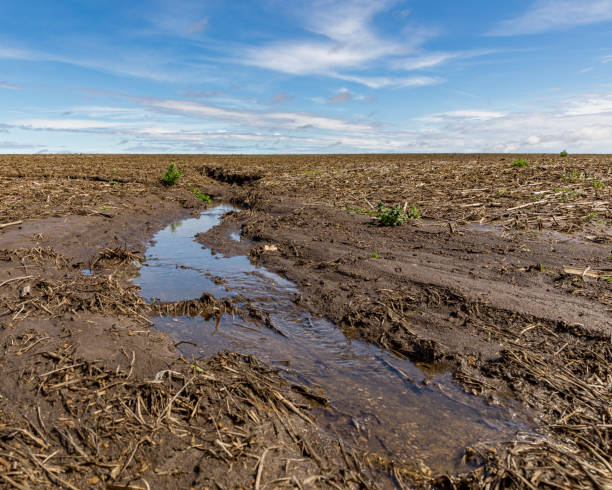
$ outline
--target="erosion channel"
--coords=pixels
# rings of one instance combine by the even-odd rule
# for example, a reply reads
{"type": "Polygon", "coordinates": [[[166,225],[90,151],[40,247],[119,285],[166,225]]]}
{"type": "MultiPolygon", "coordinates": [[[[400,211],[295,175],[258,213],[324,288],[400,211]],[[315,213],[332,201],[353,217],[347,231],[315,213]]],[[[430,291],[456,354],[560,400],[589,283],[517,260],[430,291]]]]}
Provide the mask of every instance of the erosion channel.
{"type": "MultiPolygon", "coordinates": [[[[413,463],[428,472],[455,472],[468,469],[462,458],[465,447],[481,443],[494,444],[511,438],[526,427],[510,409],[488,405],[481,399],[468,394],[453,382],[452,375],[442,369],[418,365],[361,341],[348,339],[331,322],[302,311],[293,301],[298,290],[293,283],[252,263],[247,256],[225,256],[213,253],[195,241],[195,236],[219,224],[224,214],[235,209],[226,204],[203,210],[198,218],[187,219],[167,227],[156,234],[146,254],[146,260],[135,279],[146,301],[175,302],[200,298],[205,292],[219,299],[228,298],[238,305],[261,313],[259,319],[243,315],[224,314],[218,319],[195,316],[161,316],[153,320],[156,328],[168,332],[180,345],[181,352],[188,358],[208,357],[220,351],[227,350],[255,356],[267,362],[281,373],[287,380],[307,386],[322,399],[313,412],[328,432],[345,443],[394,459],[413,463]]],[[[236,234],[228,234],[227,240],[240,240],[236,234]]]]}

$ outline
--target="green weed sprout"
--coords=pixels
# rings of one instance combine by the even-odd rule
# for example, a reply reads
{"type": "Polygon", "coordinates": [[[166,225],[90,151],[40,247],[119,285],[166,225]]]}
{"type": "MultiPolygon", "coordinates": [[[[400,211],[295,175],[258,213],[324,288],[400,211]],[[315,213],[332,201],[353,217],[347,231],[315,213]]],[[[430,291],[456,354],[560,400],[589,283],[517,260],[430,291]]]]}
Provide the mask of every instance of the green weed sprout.
{"type": "Polygon", "coordinates": [[[564,150],[560,152],[560,156],[563,157],[567,157],[569,155],[567,151],[565,150],[564,150]]]}
{"type": "Polygon", "coordinates": [[[417,205],[412,205],[407,215],[409,219],[419,219],[421,218],[421,214],[420,210],[417,205]]]}
{"type": "Polygon", "coordinates": [[[182,174],[182,172],[179,167],[177,167],[175,163],[171,162],[169,166],[167,171],[162,174],[161,180],[163,184],[167,186],[171,186],[175,184],[178,179],[182,174]]]}
{"type": "Polygon", "coordinates": [[[528,166],[528,162],[524,159],[522,158],[520,158],[512,162],[512,166],[515,167],[526,167],[528,166]]]}
{"type": "Polygon", "coordinates": [[[208,194],[201,192],[199,188],[194,188],[193,187],[192,192],[195,197],[201,201],[208,203],[209,203],[213,200],[212,199],[208,194]]]}
{"type": "Polygon", "coordinates": [[[379,203],[377,209],[376,213],[376,217],[379,221],[381,226],[398,226],[405,222],[408,216],[402,212],[402,206],[399,204],[397,204],[391,208],[385,207],[383,203],[379,203]]]}

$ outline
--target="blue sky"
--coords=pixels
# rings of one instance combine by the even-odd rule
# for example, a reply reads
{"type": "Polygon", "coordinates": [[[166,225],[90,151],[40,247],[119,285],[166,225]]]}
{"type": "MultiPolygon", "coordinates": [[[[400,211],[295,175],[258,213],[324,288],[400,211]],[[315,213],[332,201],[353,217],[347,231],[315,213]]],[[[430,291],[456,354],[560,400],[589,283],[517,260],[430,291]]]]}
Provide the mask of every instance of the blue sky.
{"type": "Polygon", "coordinates": [[[505,2],[466,0],[377,0],[246,1],[178,0],[120,1],[108,0],[27,0],[0,2],[0,153],[75,152],[133,153],[278,153],[421,152],[612,152],[612,0],[509,0],[505,2]]]}

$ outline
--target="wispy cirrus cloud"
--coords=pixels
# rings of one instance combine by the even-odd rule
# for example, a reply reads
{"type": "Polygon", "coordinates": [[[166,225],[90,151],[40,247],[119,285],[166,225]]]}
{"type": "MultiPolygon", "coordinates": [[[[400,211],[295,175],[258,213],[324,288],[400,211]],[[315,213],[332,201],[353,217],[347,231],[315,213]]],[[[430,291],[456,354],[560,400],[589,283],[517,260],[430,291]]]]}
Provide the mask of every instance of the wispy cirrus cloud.
{"type": "Polygon", "coordinates": [[[495,36],[508,36],[543,33],[549,31],[567,29],[580,26],[599,23],[612,20],[612,0],[537,0],[531,8],[517,17],[505,20],[497,24],[488,34],[495,36]]]}
{"type": "Polygon", "coordinates": [[[373,19],[376,15],[389,8],[392,2],[388,1],[371,2],[362,0],[347,0],[341,1],[317,0],[308,4],[308,9],[301,12],[305,19],[304,28],[317,36],[310,39],[280,41],[244,49],[241,63],[294,75],[321,75],[362,84],[372,88],[395,87],[416,87],[436,83],[437,79],[424,77],[412,78],[389,76],[373,76],[363,72],[382,63],[386,64],[395,57],[408,55],[427,37],[426,30],[416,29],[404,34],[401,41],[383,37],[374,30],[373,19]]]}
{"type": "Polygon", "coordinates": [[[37,149],[41,147],[41,145],[36,145],[16,142],[14,141],[0,141],[0,149],[5,150],[28,150],[37,149]]]}
{"type": "Polygon", "coordinates": [[[427,122],[460,121],[464,122],[467,121],[487,121],[493,119],[504,117],[506,113],[480,110],[457,110],[455,111],[451,111],[429,115],[424,117],[418,118],[419,120],[427,122]]]}
{"type": "Polygon", "coordinates": [[[159,35],[160,31],[173,36],[191,38],[196,37],[203,32],[209,27],[209,18],[205,15],[206,9],[206,3],[198,0],[174,0],[170,2],[162,0],[149,0],[150,7],[142,12],[143,17],[155,28],[150,32],[140,30],[140,34],[159,35]]]}
{"type": "Polygon", "coordinates": [[[33,119],[17,121],[12,126],[22,129],[45,130],[75,131],[117,128],[125,124],[110,121],[86,119],[63,119],[33,119]]]}
{"type": "Polygon", "coordinates": [[[163,54],[159,51],[131,51],[127,49],[118,47],[114,49],[107,47],[102,51],[88,56],[68,54],[61,54],[20,47],[0,47],[0,59],[6,59],[39,62],[50,62],[61,63],[94,70],[105,73],[110,73],[126,77],[146,79],[161,82],[170,82],[188,79],[202,79],[201,73],[197,76],[190,67],[177,65],[172,56],[163,54]],[[175,63],[171,70],[167,67],[175,63]]]}
{"type": "Polygon", "coordinates": [[[375,89],[386,88],[414,88],[437,84],[443,82],[443,79],[438,77],[423,76],[405,77],[383,76],[370,76],[354,75],[338,73],[333,73],[334,77],[339,79],[356,83],[375,89]]]}
{"type": "Polygon", "coordinates": [[[5,82],[0,81],[0,88],[15,90],[20,90],[24,88],[24,87],[17,85],[9,84],[5,82]]]}
{"type": "Polygon", "coordinates": [[[410,71],[423,70],[433,68],[450,62],[456,60],[467,59],[494,54],[500,51],[488,49],[486,50],[471,50],[451,52],[436,52],[400,59],[393,61],[392,66],[396,69],[410,71]]]}
{"type": "Polygon", "coordinates": [[[52,120],[39,119],[26,121],[21,121],[15,124],[41,129],[56,129],[61,126],[70,129],[105,127],[116,127],[121,124],[128,124],[131,117],[134,122],[143,121],[147,116],[142,112],[172,116],[179,116],[197,121],[218,123],[222,122],[240,126],[279,131],[307,131],[316,130],[346,132],[362,132],[371,130],[377,126],[369,122],[344,119],[322,115],[310,112],[294,112],[274,110],[255,110],[214,105],[195,100],[149,97],[144,97],[121,93],[96,90],[86,90],[92,95],[128,101],[138,107],[80,106],[73,107],[62,113],[68,115],[80,115],[80,118],[72,118],[52,120]]]}
{"type": "Polygon", "coordinates": [[[265,127],[277,130],[289,130],[294,131],[314,129],[329,131],[342,131],[355,132],[372,130],[373,126],[368,123],[351,121],[309,113],[301,112],[261,111],[253,111],[230,109],[193,101],[173,99],[139,98],[135,96],[134,101],[150,109],[197,118],[226,121],[253,127],[265,127]]]}

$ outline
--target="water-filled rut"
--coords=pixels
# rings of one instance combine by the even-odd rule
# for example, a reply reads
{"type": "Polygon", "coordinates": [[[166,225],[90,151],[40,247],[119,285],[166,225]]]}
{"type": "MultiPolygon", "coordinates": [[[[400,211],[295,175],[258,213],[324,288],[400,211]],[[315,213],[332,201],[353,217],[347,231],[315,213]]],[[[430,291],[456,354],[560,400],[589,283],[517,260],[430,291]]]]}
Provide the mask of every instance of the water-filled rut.
{"type": "MultiPolygon", "coordinates": [[[[266,328],[261,323],[226,314],[218,321],[197,317],[160,317],[154,320],[156,327],[169,333],[178,341],[188,341],[195,345],[181,344],[187,356],[208,356],[224,349],[254,355],[278,369],[285,378],[308,386],[329,398],[331,406],[316,408],[317,414],[328,432],[342,437],[344,441],[390,458],[410,461],[437,471],[455,471],[463,469],[461,458],[464,447],[481,442],[496,442],[510,438],[520,427],[509,409],[489,406],[480,399],[467,394],[453,382],[451,373],[422,369],[406,359],[398,358],[380,348],[360,341],[347,339],[332,323],[304,312],[292,301],[298,291],[293,283],[254,264],[245,256],[226,257],[213,253],[195,241],[195,236],[219,224],[223,214],[233,209],[228,206],[219,206],[203,211],[199,218],[188,219],[168,227],[156,234],[136,281],[147,300],[178,301],[199,298],[205,291],[219,298],[232,297],[245,299],[269,315],[275,329],[266,328]]],[[[240,239],[235,234],[227,239],[240,239]]]]}

